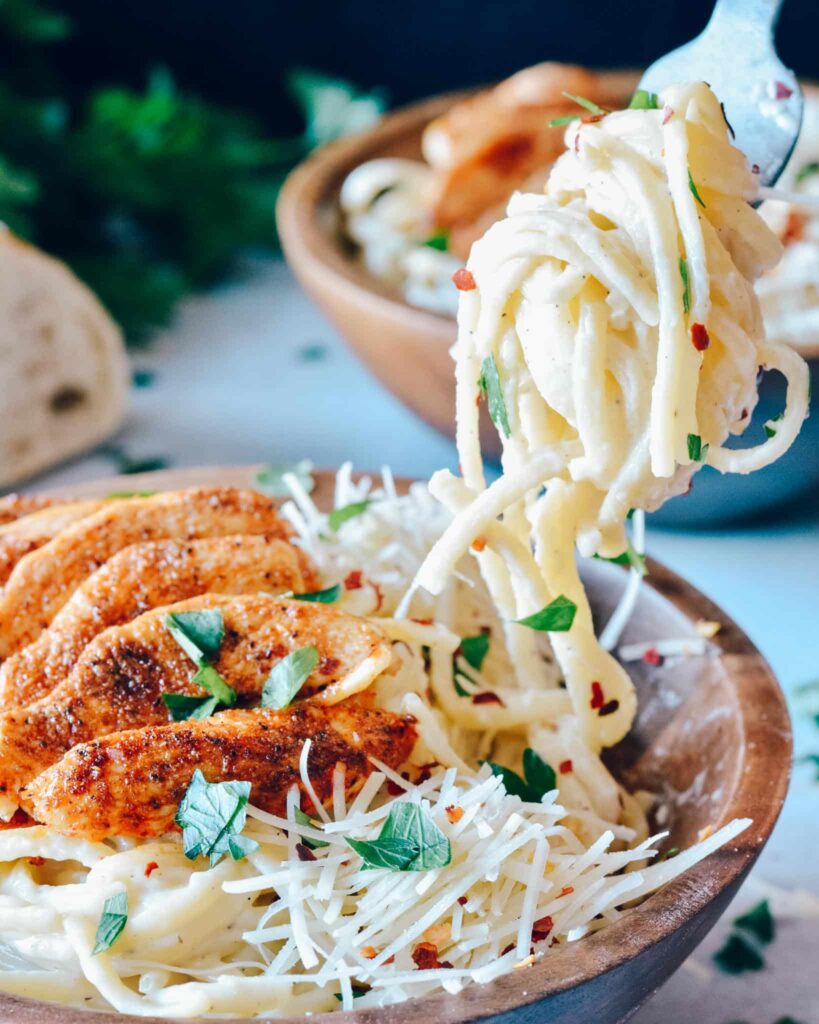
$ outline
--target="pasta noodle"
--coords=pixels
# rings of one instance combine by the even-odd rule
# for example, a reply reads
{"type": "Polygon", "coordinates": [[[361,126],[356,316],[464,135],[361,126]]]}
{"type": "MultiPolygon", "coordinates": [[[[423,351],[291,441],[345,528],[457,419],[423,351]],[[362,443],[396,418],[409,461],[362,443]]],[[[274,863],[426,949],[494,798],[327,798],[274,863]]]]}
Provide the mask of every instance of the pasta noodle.
{"type": "Polygon", "coordinates": [[[748,201],[757,193],[756,181],[741,153],[731,146],[719,102],[704,82],[668,88],[657,109],[627,110],[572,123],[566,133],[567,150],[554,166],[544,196],[516,195],[506,216],[473,246],[459,308],[456,348],[458,442],[462,481],[445,472],[434,475],[429,488],[455,516],[419,571],[413,587],[440,594],[453,567],[479,538],[483,549],[477,557],[491,593],[504,595],[503,616],[521,620],[561,594],[578,606],[572,629],[549,636],[586,742],[595,750],[617,743],[629,730],[635,711],[634,689],[627,675],[606,650],[616,643],[617,623],[599,644],[574,560],[575,545],[584,556],[619,557],[629,546],[624,522],[630,509],[650,510],[687,488],[702,463],[724,472],[751,473],[778,458],[792,443],[808,410],[808,368],[794,351],[765,342],[753,281],[778,260],[782,247],[748,201]],[[788,383],[785,407],[763,444],[748,448],[725,447],[729,435],[743,432],[756,402],[758,368],[780,371],[788,383]],[[486,487],[478,438],[478,411],[482,382],[503,443],[503,476],[486,487]],[[497,379],[495,395],[483,376],[487,367],[497,379]],[[602,689],[604,701],[594,699],[593,686],[602,689]]]}

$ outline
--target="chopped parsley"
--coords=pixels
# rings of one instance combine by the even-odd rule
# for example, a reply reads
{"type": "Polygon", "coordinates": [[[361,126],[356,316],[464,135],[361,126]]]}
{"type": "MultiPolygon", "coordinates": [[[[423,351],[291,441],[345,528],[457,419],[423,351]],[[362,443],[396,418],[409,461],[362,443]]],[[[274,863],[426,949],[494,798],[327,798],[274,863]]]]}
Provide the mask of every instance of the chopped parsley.
{"type": "Polygon", "coordinates": [[[688,182],[690,191],[699,205],[704,209],[706,206],[699,193],[689,168],[688,173],[688,182]]]}
{"type": "Polygon", "coordinates": [[[628,109],[659,109],[659,100],[657,94],[643,89],[637,89],[628,104],[628,109]]]}
{"type": "Polygon", "coordinates": [[[123,891],[112,896],[105,900],[101,917],[97,928],[94,947],[92,951],[93,956],[109,949],[117,941],[123,930],[128,918],[128,894],[123,891]]]}
{"type": "Polygon", "coordinates": [[[136,497],[143,498],[153,496],[159,492],[153,490],[124,490],[118,491],[110,492],[105,496],[106,500],[127,499],[136,497]]]}
{"type": "Polygon", "coordinates": [[[605,109],[601,107],[597,104],[581,96],[563,91],[561,95],[571,100],[593,114],[600,115],[607,113],[605,109]]]}
{"type": "MultiPolygon", "coordinates": [[[[351,983],[352,996],[355,999],[367,994],[372,989],[368,986],[351,983]]],[[[343,995],[340,993],[334,993],[335,997],[339,1002],[343,1001],[343,995]]],[[[777,1024],[782,1024],[782,1022],[777,1022],[777,1024]]]]}
{"type": "Polygon", "coordinates": [[[183,849],[186,857],[193,860],[200,856],[208,856],[210,868],[214,867],[228,852],[234,860],[240,860],[258,847],[254,840],[241,836],[246,820],[246,809],[251,789],[251,783],[247,781],[231,781],[211,784],[206,781],[201,771],[197,767],[177,812],[174,822],[182,828],[183,849]]]}
{"type": "Polygon", "coordinates": [[[341,592],[341,585],[337,584],[321,590],[294,595],[294,599],[307,602],[330,604],[337,601],[341,592]]]}
{"type": "Polygon", "coordinates": [[[577,609],[576,604],[563,595],[559,595],[542,609],[535,613],[522,619],[516,620],[520,624],[539,631],[552,632],[565,632],[571,629],[577,609]]]}
{"type": "Polygon", "coordinates": [[[636,550],[629,540],[626,550],[619,555],[611,558],[602,558],[602,556],[594,556],[617,565],[632,567],[641,576],[647,575],[646,556],[636,550]]]}
{"type": "Polygon", "coordinates": [[[819,172],[819,162],[810,162],[802,167],[798,172],[795,179],[796,183],[800,183],[809,177],[819,172]]]}
{"type": "Polygon", "coordinates": [[[264,685],[261,697],[261,706],[267,708],[282,709],[288,706],[319,663],[320,657],[317,648],[311,644],[295,651],[283,658],[272,668],[264,685]]]}
{"type": "Polygon", "coordinates": [[[166,628],[180,647],[198,667],[192,681],[210,694],[209,698],[162,692],[161,697],[175,722],[191,718],[204,720],[221,707],[231,707],[236,703],[237,695],[208,660],[218,655],[224,635],[224,624],[221,608],[188,612],[170,613],[164,619],[166,628]]]}
{"type": "Polygon", "coordinates": [[[687,439],[687,446],[689,458],[695,462],[703,462],[710,447],[709,443],[703,444],[701,436],[693,434],[688,434],[687,439]]]}
{"type": "Polygon", "coordinates": [[[481,394],[486,398],[490,417],[498,430],[503,432],[504,436],[508,438],[512,435],[500,378],[494,355],[490,355],[483,360],[481,372],[478,383],[481,394]]]}
{"type": "Polygon", "coordinates": [[[448,233],[444,230],[439,230],[426,239],[423,244],[425,246],[441,252],[446,252],[448,248],[448,233]]]}
{"type": "Polygon", "coordinates": [[[776,434],[776,428],[772,425],[778,422],[782,419],[784,414],[781,413],[765,423],[764,428],[765,434],[768,439],[773,438],[776,434]]]}
{"type": "Polygon", "coordinates": [[[507,767],[489,761],[485,762],[490,768],[493,774],[501,778],[507,793],[527,802],[539,803],[544,795],[557,787],[557,778],[554,769],[531,748],[526,747],[523,756],[523,777],[507,767]]]}
{"type": "Polygon", "coordinates": [[[460,645],[460,652],[468,664],[473,668],[480,672],[484,660],[488,652],[490,644],[490,636],[488,632],[483,632],[475,636],[462,638],[460,645]]]}
{"type": "Polygon", "coordinates": [[[423,871],[444,867],[451,862],[451,845],[449,839],[437,826],[429,815],[417,804],[404,801],[394,805],[377,839],[371,841],[346,839],[351,848],[362,857],[366,868],[384,868],[395,871],[423,871]]]}
{"type": "Polygon", "coordinates": [[[737,917],[733,922],[733,926],[753,936],[759,943],[766,944],[772,942],[775,936],[775,926],[773,917],[767,900],[762,900],[744,914],[737,917]]]}
{"type": "MultiPolygon", "coordinates": [[[[294,816],[296,823],[316,829],[320,829],[322,825],[312,819],[298,807],[294,807],[294,816]]],[[[300,842],[310,849],[317,849],[331,845],[325,841],[306,836],[300,834],[300,842]]]]}
{"type": "Polygon", "coordinates": [[[333,531],[337,531],[346,522],[362,514],[374,503],[372,499],[366,499],[361,501],[355,502],[349,504],[333,510],[328,517],[328,525],[333,531]]]}
{"type": "Polygon", "coordinates": [[[683,284],[683,305],[684,313],[687,314],[690,312],[690,291],[688,270],[686,258],[680,257],[679,262],[679,268],[680,274],[683,284]]]}
{"type": "Polygon", "coordinates": [[[313,464],[308,460],[303,460],[297,463],[287,464],[269,465],[258,472],[255,477],[255,484],[258,490],[271,497],[289,497],[292,492],[283,478],[290,473],[297,479],[306,493],[311,494],[315,487],[315,481],[312,475],[313,464]]]}

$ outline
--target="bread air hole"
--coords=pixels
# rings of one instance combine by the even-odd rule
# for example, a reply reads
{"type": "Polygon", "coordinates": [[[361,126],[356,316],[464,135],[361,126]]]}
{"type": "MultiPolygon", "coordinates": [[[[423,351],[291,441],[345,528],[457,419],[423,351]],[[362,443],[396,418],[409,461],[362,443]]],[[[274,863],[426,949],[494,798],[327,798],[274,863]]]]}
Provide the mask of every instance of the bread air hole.
{"type": "Polygon", "coordinates": [[[72,385],[67,385],[60,388],[52,394],[49,400],[49,405],[52,412],[56,414],[63,414],[74,410],[85,403],[87,399],[87,392],[82,388],[72,385]]]}

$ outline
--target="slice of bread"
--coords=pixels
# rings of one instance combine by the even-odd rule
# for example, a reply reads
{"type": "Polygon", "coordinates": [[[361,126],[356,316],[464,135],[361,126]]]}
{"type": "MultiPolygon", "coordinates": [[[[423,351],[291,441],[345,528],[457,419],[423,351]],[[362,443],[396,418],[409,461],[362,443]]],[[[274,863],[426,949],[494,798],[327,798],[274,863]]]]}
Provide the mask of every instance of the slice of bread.
{"type": "Polygon", "coordinates": [[[0,488],[24,479],[103,440],[119,426],[124,415],[129,383],[128,364],[120,330],[93,294],[64,264],[14,236],[8,229],[0,226],[0,423],[0,488]]]}

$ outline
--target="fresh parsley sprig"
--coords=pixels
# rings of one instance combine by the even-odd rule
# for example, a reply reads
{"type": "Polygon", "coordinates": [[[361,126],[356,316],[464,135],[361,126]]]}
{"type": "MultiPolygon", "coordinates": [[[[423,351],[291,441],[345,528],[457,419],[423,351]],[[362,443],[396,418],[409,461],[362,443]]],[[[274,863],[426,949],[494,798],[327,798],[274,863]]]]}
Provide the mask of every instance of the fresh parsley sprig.
{"type": "Polygon", "coordinates": [[[520,797],[523,801],[536,803],[540,802],[543,796],[556,788],[557,777],[553,768],[531,748],[526,747],[523,756],[523,778],[508,767],[489,761],[483,762],[489,766],[493,774],[500,777],[508,794],[520,797]]]}
{"type": "Polygon", "coordinates": [[[294,600],[316,603],[329,604],[335,603],[338,599],[341,593],[341,585],[337,584],[327,588],[315,591],[292,595],[294,600]]]}
{"type": "Polygon", "coordinates": [[[504,436],[508,438],[511,436],[511,429],[498,368],[494,356],[490,355],[483,360],[481,372],[478,383],[481,394],[487,401],[489,415],[498,430],[503,432],[504,436]]]}

